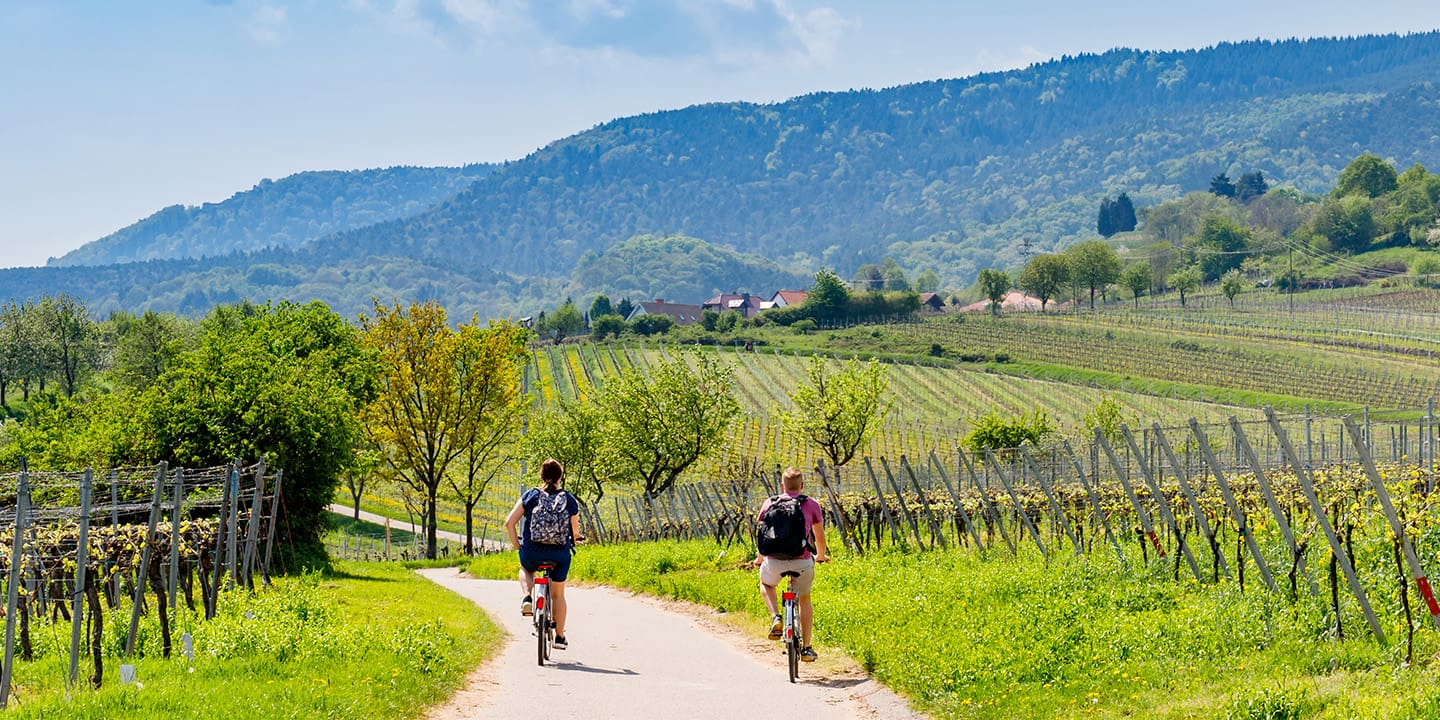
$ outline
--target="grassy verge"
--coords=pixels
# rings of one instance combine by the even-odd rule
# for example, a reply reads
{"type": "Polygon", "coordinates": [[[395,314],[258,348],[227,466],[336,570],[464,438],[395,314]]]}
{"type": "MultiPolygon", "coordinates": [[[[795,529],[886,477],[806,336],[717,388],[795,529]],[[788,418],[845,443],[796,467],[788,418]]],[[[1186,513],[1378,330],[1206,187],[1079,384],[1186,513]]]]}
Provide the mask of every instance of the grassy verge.
{"type": "MultiPolygon", "coordinates": [[[[817,630],[821,639],[843,649],[883,681],[937,717],[1374,718],[1440,718],[1440,673],[1434,665],[1440,637],[1425,629],[1416,636],[1415,666],[1402,666],[1403,644],[1383,649],[1364,636],[1342,642],[1330,640],[1322,603],[1290,603],[1249,587],[1243,594],[1232,582],[1208,587],[1122,570],[1109,558],[980,559],[966,550],[923,554],[882,553],[864,557],[845,557],[823,568],[816,583],[817,630]]],[[[666,542],[585,548],[574,560],[573,577],[698,602],[759,618],[764,612],[745,556],[708,542],[666,542]]],[[[477,558],[470,571],[483,576],[510,577],[514,556],[477,558]]],[[[1349,632],[1364,634],[1363,626],[1350,621],[1349,632]]]]}
{"type": "Polygon", "coordinates": [[[449,696],[466,673],[498,646],[502,632],[469,602],[397,566],[339,562],[329,574],[277,579],[274,587],[252,595],[244,590],[222,596],[218,618],[204,623],[182,610],[177,631],[194,634],[194,661],[187,660],[177,647],[172,659],[161,658],[159,628],[153,616],[143,621],[137,641],[137,684],[122,685],[117,678],[129,609],[106,611],[105,686],[96,692],[83,682],[89,664],[81,663],[82,687],[67,697],[64,689],[70,625],[35,629],[37,660],[17,663],[15,690],[6,716],[17,718],[230,718],[234,717],[311,718],[417,717],[429,706],[449,696]]]}

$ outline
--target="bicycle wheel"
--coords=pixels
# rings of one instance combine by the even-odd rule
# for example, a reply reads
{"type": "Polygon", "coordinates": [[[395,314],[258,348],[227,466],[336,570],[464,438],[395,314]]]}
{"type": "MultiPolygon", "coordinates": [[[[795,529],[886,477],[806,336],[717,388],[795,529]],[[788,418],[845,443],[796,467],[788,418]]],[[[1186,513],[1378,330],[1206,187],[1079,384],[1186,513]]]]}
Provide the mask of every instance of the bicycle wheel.
{"type": "Polygon", "coordinates": [[[786,627],[784,640],[787,651],[788,671],[789,681],[794,684],[798,677],[798,671],[801,639],[798,624],[798,610],[793,601],[786,601],[785,614],[786,627]]]}
{"type": "Polygon", "coordinates": [[[548,612],[544,610],[537,610],[535,614],[535,632],[537,639],[537,664],[543,667],[548,655],[548,650],[546,646],[546,627],[548,624],[547,616],[548,612]]]}
{"type": "Polygon", "coordinates": [[[800,640],[797,638],[787,642],[789,681],[795,683],[798,677],[799,660],[800,652],[799,646],[800,640]]]}

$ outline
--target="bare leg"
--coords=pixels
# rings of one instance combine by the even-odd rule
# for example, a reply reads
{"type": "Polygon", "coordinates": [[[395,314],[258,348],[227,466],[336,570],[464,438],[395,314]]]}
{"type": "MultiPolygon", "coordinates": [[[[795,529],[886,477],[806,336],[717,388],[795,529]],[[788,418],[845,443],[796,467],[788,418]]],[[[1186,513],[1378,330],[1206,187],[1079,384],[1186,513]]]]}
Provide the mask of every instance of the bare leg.
{"type": "Polygon", "coordinates": [[[551,612],[554,620],[557,636],[565,636],[567,609],[565,593],[565,583],[552,580],[549,584],[550,592],[551,612]]]}
{"type": "Polygon", "coordinates": [[[803,647],[811,647],[811,642],[813,619],[813,608],[810,595],[804,595],[797,598],[799,606],[800,621],[803,647]]]}
{"type": "Polygon", "coordinates": [[[533,573],[528,572],[522,567],[519,572],[519,580],[524,592],[524,597],[531,597],[533,592],[534,578],[533,573]]]}
{"type": "Polygon", "coordinates": [[[777,605],[776,586],[761,583],[760,587],[762,596],[771,616],[780,615],[777,605]]]}

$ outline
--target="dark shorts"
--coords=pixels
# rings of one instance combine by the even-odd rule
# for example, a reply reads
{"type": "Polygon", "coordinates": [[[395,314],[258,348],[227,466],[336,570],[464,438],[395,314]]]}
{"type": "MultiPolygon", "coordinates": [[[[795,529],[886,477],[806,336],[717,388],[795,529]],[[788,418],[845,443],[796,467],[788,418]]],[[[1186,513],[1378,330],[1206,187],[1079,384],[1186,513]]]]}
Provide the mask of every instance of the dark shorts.
{"type": "Polygon", "coordinates": [[[532,573],[536,571],[541,562],[552,562],[556,565],[547,575],[556,582],[566,582],[571,562],[571,550],[564,546],[556,547],[522,546],[519,552],[520,564],[527,571],[532,573]]]}

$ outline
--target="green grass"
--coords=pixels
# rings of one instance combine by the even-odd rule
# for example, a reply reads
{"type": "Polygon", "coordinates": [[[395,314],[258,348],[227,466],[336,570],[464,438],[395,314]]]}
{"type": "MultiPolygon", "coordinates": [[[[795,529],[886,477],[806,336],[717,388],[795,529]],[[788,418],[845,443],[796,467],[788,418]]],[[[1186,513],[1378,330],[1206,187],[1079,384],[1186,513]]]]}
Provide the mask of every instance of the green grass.
{"type": "Polygon", "coordinates": [[[466,673],[497,648],[503,634],[475,605],[397,566],[339,562],[329,574],[277,579],[274,587],[252,595],[242,590],[223,595],[218,618],[204,623],[183,612],[179,628],[194,633],[195,659],[189,663],[177,649],[172,660],[161,657],[159,626],[152,616],[144,620],[138,640],[137,684],[122,686],[117,677],[128,609],[106,611],[105,685],[100,691],[90,690],[83,680],[87,665],[82,663],[82,687],[67,699],[64,687],[70,625],[36,629],[37,660],[17,663],[15,688],[7,718],[324,718],[413,717],[452,694],[466,673]]]}
{"type": "MultiPolygon", "coordinates": [[[[1382,649],[1347,615],[1352,640],[1331,641],[1322,602],[1293,604],[1250,587],[1242,594],[1232,582],[1211,586],[1172,582],[1165,573],[1124,572],[1110,557],[1058,558],[1047,564],[1037,556],[983,560],[966,551],[919,554],[882,553],[864,557],[845,557],[821,569],[816,585],[817,631],[820,641],[843,649],[880,679],[937,717],[1378,718],[1440,718],[1440,674],[1434,664],[1440,638],[1427,628],[1416,635],[1416,666],[1402,667],[1403,643],[1382,649]]],[[[661,596],[681,598],[752,616],[757,625],[764,612],[744,551],[726,551],[709,542],[664,542],[639,545],[590,547],[577,554],[571,575],[577,579],[604,582],[661,596]]],[[[469,567],[474,574],[507,578],[514,565],[513,555],[479,558],[469,567]]]]}

